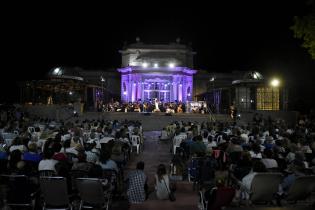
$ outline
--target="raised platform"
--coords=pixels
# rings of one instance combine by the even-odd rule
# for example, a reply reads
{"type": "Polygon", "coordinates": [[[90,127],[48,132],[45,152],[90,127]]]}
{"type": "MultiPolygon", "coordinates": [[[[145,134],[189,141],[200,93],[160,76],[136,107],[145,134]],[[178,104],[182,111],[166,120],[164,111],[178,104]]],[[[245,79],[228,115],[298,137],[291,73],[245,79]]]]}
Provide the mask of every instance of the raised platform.
{"type": "MultiPolygon", "coordinates": [[[[95,119],[122,120],[128,119],[129,120],[137,120],[141,121],[144,131],[149,131],[160,130],[168,124],[174,121],[195,122],[201,122],[210,120],[210,115],[208,114],[183,113],[178,114],[166,115],[166,113],[143,113],[131,112],[127,113],[117,112],[108,112],[104,113],[96,112],[86,112],[79,117],[82,119],[95,119]]],[[[223,121],[230,121],[228,115],[219,114],[215,114],[214,116],[216,120],[223,121]]]]}
{"type": "MultiPolygon", "coordinates": [[[[104,113],[100,112],[84,112],[86,113],[80,114],[79,118],[84,119],[93,119],[126,120],[124,119],[133,120],[138,120],[142,122],[144,131],[160,130],[168,124],[173,121],[183,121],[200,122],[207,121],[211,120],[209,114],[183,113],[179,113],[173,114],[169,116],[164,113],[149,113],[127,112],[129,113],[121,112],[108,112],[104,113]]],[[[73,113],[73,109],[69,109],[67,106],[53,105],[35,105],[33,106],[23,106],[24,110],[28,112],[30,115],[45,118],[61,120],[74,120],[73,113]]],[[[254,112],[256,113],[262,114],[266,120],[269,116],[273,119],[281,119],[291,124],[295,123],[297,119],[298,113],[293,111],[258,111],[255,110],[244,113],[241,113],[241,119],[237,124],[247,124],[248,122],[252,122],[254,112]]],[[[213,116],[216,121],[222,121],[224,122],[231,121],[230,117],[226,114],[214,114],[213,116]]]]}

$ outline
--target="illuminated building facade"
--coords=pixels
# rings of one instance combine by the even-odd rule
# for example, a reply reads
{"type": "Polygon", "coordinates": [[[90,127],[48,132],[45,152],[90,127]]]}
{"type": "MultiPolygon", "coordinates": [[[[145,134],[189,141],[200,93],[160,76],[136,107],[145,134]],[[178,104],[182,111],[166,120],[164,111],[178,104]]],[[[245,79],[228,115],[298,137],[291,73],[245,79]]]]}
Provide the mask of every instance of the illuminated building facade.
{"type": "Polygon", "coordinates": [[[121,102],[140,102],[151,101],[155,99],[164,102],[185,102],[193,100],[193,76],[197,71],[193,69],[193,55],[195,54],[190,47],[180,44],[178,39],[176,43],[172,43],[168,45],[149,45],[141,43],[139,39],[137,39],[137,43],[126,46],[120,52],[122,55],[122,67],[117,70],[121,73],[121,102]]]}

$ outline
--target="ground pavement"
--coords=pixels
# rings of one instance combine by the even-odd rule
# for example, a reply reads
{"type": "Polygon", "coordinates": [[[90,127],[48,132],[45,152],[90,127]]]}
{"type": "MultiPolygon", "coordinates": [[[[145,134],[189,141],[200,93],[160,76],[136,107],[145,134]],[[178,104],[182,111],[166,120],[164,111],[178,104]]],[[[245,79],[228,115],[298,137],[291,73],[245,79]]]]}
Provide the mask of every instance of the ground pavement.
{"type": "MultiPolygon", "coordinates": [[[[176,209],[195,210],[199,208],[197,208],[198,196],[196,191],[193,191],[192,183],[188,183],[187,181],[183,181],[177,182],[176,201],[172,202],[168,200],[158,200],[155,198],[154,185],[154,175],[156,172],[158,165],[162,163],[168,167],[172,157],[172,155],[170,152],[170,146],[169,142],[161,142],[157,139],[161,132],[153,131],[148,132],[144,132],[145,139],[144,150],[138,155],[133,156],[131,160],[128,164],[125,169],[125,175],[129,171],[135,169],[137,161],[144,161],[145,165],[145,172],[148,177],[149,188],[152,192],[149,197],[143,204],[131,205],[128,209],[135,210],[159,210],[164,209],[171,210],[176,209]]],[[[115,208],[119,209],[114,203],[115,208]]]]}

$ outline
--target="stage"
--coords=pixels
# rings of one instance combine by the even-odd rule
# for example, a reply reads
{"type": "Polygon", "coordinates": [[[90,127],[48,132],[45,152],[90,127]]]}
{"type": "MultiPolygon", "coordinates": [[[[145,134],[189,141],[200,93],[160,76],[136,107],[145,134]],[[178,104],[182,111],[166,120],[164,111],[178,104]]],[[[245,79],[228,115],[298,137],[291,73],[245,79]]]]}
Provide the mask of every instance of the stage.
{"type": "MultiPolygon", "coordinates": [[[[137,120],[141,122],[143,127],[143,131],[153,131],[160,130],[168,124],[174,121],[195,122],[202,122],[210,120],[210,114],[182,113],[177,113],[170,115],[166,115],[168,114],[162,112],[150,113],[128,112],[127,113],[121,112],[86,112],[81,115],[79,119],[94,119],[117,120],[121,121],[126,119],[129,120],[137,120]]],[[[229,115],[216,114],[212,116],[217,120],[222,121],[230,121],[229,115]]]]}
{"type": "MultiPolygon", "coordinates": [[[[69,120],[73,121],[79,118],[80,120],[87,119],[91,119],[120,120],[138,120],[142,123],[144,131],[149,131],[160,130],[168,124],[173,121],[198,122],[209,121],[211,116],[212,115],[207,114],[191,113],[176,113],[168,116],[163,112],[150,113],[128,112],[85,112],[81,114],[79,112],[79,117],[74,117],[73,109],[69,109],[64,106],[52,105],[34,105],[32,106],[23,106],[23,110],[29,113],[31,117],[36,117],[60,120],[64,120],[65,121],[69,120]]],[[[241,113],[241,119],[236,122],[243,125],[252,122],[254,112],[255,113],[260,113],[266,118],[270,117],[274,119],[282,119],[289,123],[295,123],[297,119],[298,114],[297,112],[281,111],[262,111],[254,110],[250,112],[241,113]]],[[[230,123],[231,119],[227,114],[212,114],[213,118],[217,121],[225,122],[229,121],[230,123]]]]}

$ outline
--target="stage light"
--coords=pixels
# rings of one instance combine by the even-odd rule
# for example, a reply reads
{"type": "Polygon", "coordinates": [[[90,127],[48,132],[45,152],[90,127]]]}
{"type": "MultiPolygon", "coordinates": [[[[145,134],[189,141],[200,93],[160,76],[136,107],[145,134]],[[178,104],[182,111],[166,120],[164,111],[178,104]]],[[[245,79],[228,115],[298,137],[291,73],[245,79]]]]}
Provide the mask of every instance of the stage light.
{"type": "Polygon", "coordinates": [[[142,63],[142,67],[144,68],[148,67],[148,63],[144,62],[146,63],[142,63]]]}
{"type": "Polygon", "coordinates": [[[71,91],[69,91],[69,95],[73,95],[73,92],[71,91]]]}
{"type": "Polygon", "coordinates": [[[127,92],[125,91],[122,93],[125,95],[127,95],[127,92]]]}
{"type": "Polygon", "coordinates": [[[158,63],[155,63],[154,66],[154,68],[158,68],[158,63]]]}
{"type": "Polygon", "coordinates": [[[172,68],[176,67],[175,66],[175,64],[173,63],[169,63],[169,67],[172,68]]]}

